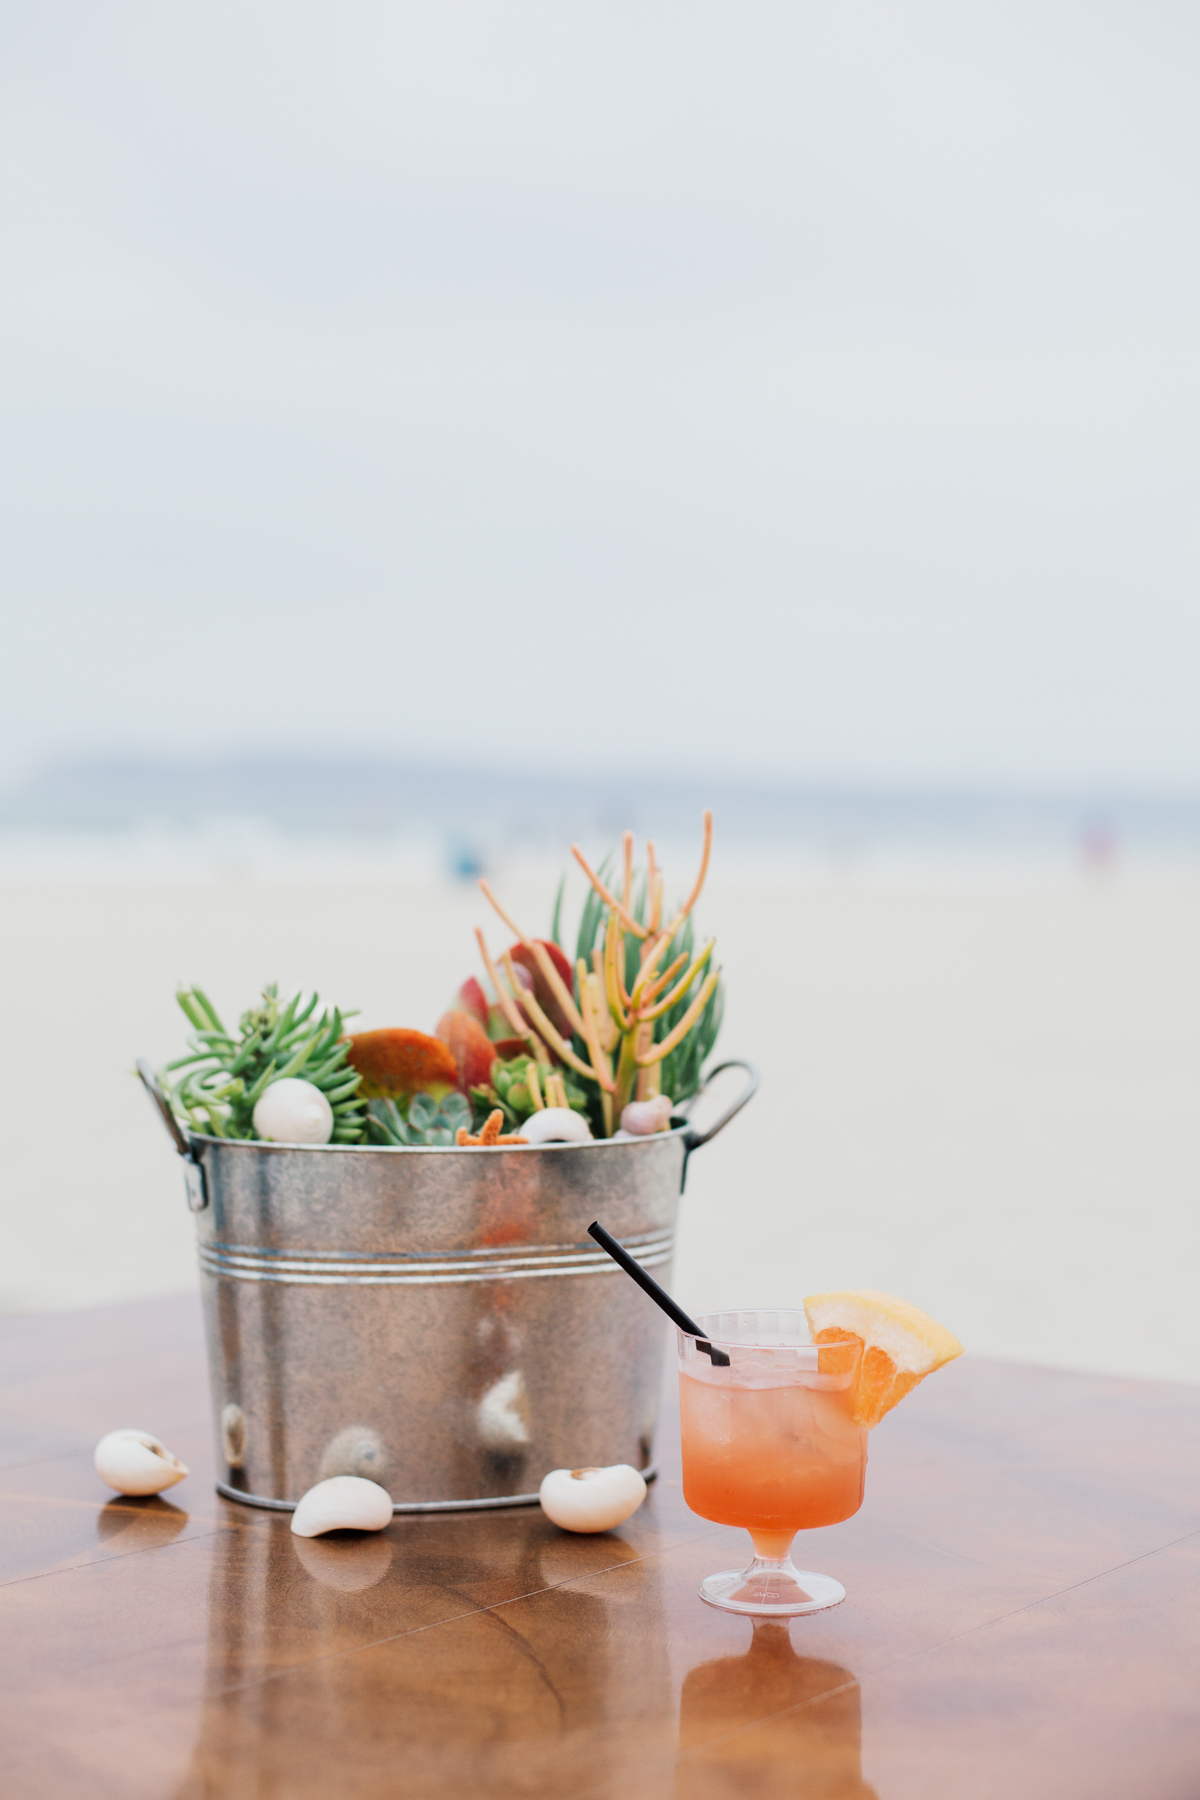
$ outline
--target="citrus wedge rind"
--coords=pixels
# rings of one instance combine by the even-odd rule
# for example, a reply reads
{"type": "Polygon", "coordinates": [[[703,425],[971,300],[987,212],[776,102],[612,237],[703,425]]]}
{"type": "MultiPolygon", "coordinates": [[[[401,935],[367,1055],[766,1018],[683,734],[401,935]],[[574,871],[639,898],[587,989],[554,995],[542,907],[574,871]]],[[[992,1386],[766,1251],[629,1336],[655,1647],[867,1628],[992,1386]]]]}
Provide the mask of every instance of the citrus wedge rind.
{"type": "MultiPolygon", "coordinates": [[[[809,1296],[803,1303],[814,1342],[829,1347],[856,1339],[864,1346],[856,1380],[854,1418],[861,1426],[874,1426],[926,1375],[963,1353],[963,1346],[953,1333],[916,1307],[893,1296],[870,1290],[843,1290],[809,1296]]],[[[834,1352],[830,1349],[830,1372],[834,1372],[834,1352]]]]}

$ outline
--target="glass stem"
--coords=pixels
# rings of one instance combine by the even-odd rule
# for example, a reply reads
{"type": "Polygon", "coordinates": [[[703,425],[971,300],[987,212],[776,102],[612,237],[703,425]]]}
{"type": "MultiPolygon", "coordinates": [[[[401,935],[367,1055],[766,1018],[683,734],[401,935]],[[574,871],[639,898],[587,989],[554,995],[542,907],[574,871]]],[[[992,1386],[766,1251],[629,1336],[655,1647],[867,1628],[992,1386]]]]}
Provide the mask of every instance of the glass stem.
{"type": "Polygon", "coordinates": [[[790,1550],[796,1534],[794,1530],[790,1531],[750,1530],[755,1553],[755,1564],[764,1568],[772,1567],[785,1568],[790,1565],[790,1550]]]}

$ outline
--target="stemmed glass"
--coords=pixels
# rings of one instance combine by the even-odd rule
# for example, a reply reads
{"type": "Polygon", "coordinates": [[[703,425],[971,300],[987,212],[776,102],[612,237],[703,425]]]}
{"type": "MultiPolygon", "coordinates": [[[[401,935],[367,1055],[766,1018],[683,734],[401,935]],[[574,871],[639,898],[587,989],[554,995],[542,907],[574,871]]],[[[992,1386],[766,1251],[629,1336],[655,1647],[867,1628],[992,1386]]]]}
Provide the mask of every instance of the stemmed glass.
{"type": "Polygon", "coordinates": [[[790,1556],[796,1531],[833,1524],[854,1515],[863,1501],[868,1433],[851,1418],[861,1344],[814,1345],[803,1310],[741,1309],[700,1315],[700,1335],[678,1329],[684,1497],[691,1510],[714,1522],[744,1527],[751,1533],[755,1555],[747,1568],[709,1575],[698,1590],[705,1602],[736,1613],[780,1617],[811,1612],[839,1603],[846,1591],[833,1577],[797,1569],[790,1556]]]}

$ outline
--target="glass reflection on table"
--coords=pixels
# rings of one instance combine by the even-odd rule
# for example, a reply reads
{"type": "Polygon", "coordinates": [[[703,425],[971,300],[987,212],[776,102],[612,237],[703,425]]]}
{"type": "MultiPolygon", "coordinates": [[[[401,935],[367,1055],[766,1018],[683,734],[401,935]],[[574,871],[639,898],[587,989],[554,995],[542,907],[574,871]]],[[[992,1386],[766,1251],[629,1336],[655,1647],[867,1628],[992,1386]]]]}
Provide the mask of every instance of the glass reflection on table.
{"type": "Polygon", "coordinates": [[[680,1702],[679,1749],[683,1759],[676,1768],[674,1800],[709,1800],[716,1791],[743,1792],[773,1800],[877,1800],[874,1790],[861,1777],[861,1693],[854,1673],[833,1661],[797,1654],[786,1622],[755,1619],[750,1647],[743,1655],[718,1658],[693,1667],[684,1678],[680,1702]]]}

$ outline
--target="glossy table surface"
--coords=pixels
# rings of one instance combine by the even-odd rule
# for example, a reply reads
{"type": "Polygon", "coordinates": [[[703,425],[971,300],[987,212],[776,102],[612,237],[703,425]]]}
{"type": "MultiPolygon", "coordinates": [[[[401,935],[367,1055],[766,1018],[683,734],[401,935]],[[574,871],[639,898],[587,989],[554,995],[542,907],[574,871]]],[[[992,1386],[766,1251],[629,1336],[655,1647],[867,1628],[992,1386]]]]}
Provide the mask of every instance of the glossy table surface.
{"type": "Polygon", "coordinates": [[[787,1797],[791,1800],[1040,1800],[1193,1800],[1200,1792],[1200,1389],[964,1359],[925,1382],[872,1437],[866,1503],[856,1518],[800,1540],[796,1560],[844,1581],[845,1604],[787,1625],[760,1625],[706,1608],[695,1595],[703,1575],[745,1560],[747,1538],[694,1517],[681,1500],[675,1416],[660,1427],[660,1476],[645,1506],[618,1532],[588,1539],[563,1535],[535,1509],[398,1519],[382,1535],[297,1541],[283,1516],[242,1508],[215,1496],[198,1306],[187,1296],[0,1323],[0,1791],[9,1800],[71,1795],[97,1800],[406,1796],[787,1797]],[[193,1468],[193,1476],[158,1500],[111,1499],[91,1467],[94,1440],[119,1424],[152,1429],[193,1468]]]}

